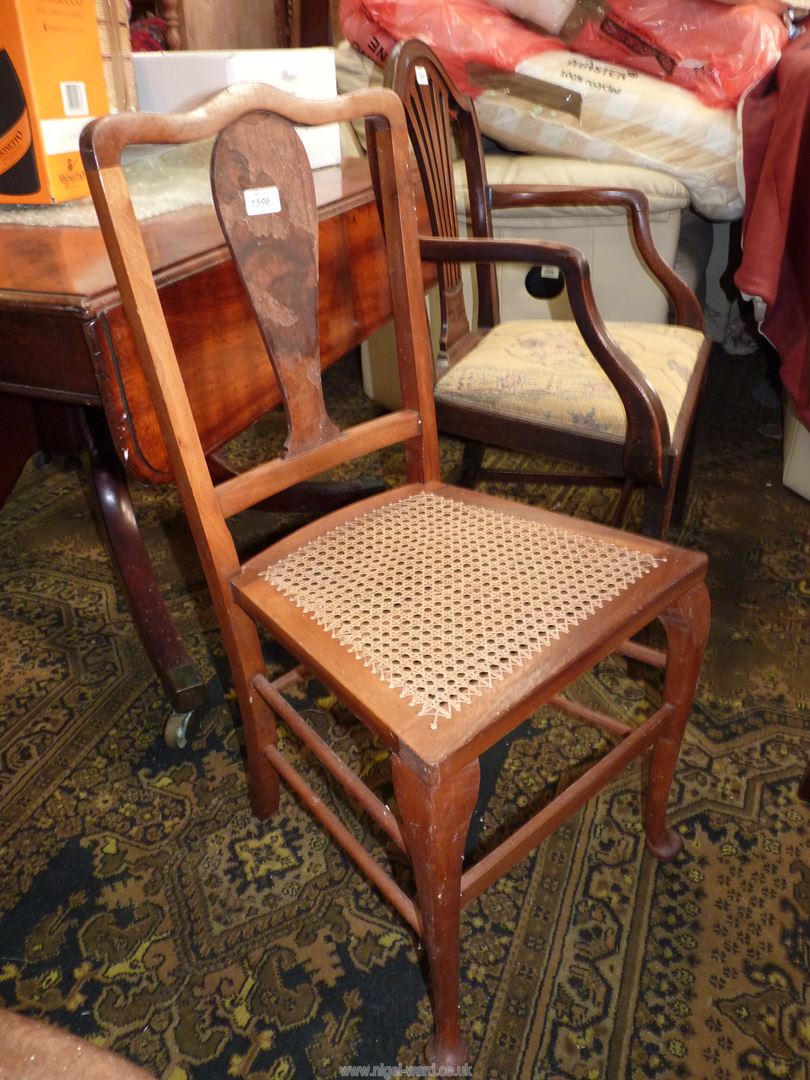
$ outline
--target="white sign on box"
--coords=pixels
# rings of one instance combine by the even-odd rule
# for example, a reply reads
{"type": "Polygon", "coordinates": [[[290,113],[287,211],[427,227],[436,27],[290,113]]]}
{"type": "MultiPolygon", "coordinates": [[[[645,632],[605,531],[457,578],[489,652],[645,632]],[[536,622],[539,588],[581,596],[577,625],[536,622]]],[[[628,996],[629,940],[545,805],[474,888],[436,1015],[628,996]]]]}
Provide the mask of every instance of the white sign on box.
{"type": "MultiPolygon", "coordinates": [[[[217,91],[237,83],[254,82],[265,83],[306,99],[329,99],[337,96],[334,53],[331,49],[317,47],[302,49],[192,51],[133,54],[138,101],[141,111],[160,112],[185,111],[196,107],[217,91]]],[[[332,124],[311,128],[298,128],[312,168],[340,164],[340,126],[332,124]]]]}

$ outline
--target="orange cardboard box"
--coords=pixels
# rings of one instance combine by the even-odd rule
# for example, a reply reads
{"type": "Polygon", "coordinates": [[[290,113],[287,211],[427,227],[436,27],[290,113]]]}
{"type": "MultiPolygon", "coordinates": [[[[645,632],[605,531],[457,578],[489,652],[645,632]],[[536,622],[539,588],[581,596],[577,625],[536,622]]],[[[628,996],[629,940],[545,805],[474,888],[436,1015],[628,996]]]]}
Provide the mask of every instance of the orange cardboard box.
{"type": "Polygon", "coordinates": [[[0,0],[0,203],[36,204],[69,201],[89,194],[78,148],[79,132],[92,117],[109,111],[94,0],[0,0]]]}

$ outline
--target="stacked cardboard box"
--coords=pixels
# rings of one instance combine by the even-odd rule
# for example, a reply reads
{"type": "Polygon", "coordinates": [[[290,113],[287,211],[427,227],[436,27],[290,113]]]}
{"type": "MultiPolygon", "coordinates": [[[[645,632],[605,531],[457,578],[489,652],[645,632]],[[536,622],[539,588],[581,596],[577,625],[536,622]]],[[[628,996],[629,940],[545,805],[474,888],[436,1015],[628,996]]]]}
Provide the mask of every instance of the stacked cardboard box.
{"type": "Polygon", "coordinates": [[[0,7],[0,203],[39,203],[62,202],[88,194],[86,179],[78,151],[78,135],[91,117],[109,111],[101,52],[95,0],[2,0],[0,7]]]}

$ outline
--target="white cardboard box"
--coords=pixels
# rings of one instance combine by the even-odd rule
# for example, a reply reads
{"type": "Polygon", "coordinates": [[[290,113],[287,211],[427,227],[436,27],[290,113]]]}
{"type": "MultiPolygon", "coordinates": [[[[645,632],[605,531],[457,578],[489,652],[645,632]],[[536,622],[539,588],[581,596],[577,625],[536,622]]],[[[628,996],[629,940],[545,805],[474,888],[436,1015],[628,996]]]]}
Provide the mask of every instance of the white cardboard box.
{"type": "MultiPolygon", "coordinates": [[[[133,53],[139,107],[142,111],[159,112],[183,111],[196,107],[217,91],[236,83],[251,82],[265,83],[306,99],[328,99],[337,96],[334,52],[328,48],[200,51],[133,53]]],[[[338,163],[341,157],[339,125],[334,124],[298,130],[313,169],[338,163]]]]}

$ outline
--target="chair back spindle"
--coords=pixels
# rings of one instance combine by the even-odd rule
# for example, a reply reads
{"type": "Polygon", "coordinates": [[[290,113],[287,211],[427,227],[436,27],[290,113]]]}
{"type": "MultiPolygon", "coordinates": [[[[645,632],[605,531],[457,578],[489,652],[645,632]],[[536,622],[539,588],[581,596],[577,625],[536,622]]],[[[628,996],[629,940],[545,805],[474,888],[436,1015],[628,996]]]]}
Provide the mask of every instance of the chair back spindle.
{"type": "MultiPolygon", "coordinates": [[[[387,75],[394,71],[396,77],[389,84],[403,101],[411,139],[415,148],[432,231],[437,236],[457,239],[460,235],[454,178],[453,160],[461,156],[465,164],[472,236],[492,237],[491,213],[485,196],[486,182],[483,148],[476,116],[470,100],[456,91],[430,59],[420,57],[419,63],[397,67],[392,63],[387,69],[387,75]]],[[[455,345],[469,333],[470,325],[463,293],[460,263],[441,263],[438,269],[441,311],[440,354],[452,360],[455,345]]],[[[476,268],[478,295],[477,325],[489,329],[498,321],[499,309],[495,270],[492,264],[478,264],[476,268]]],[[[405,42],[396,47],[397,55],[417,44],[405,42]]]]}

